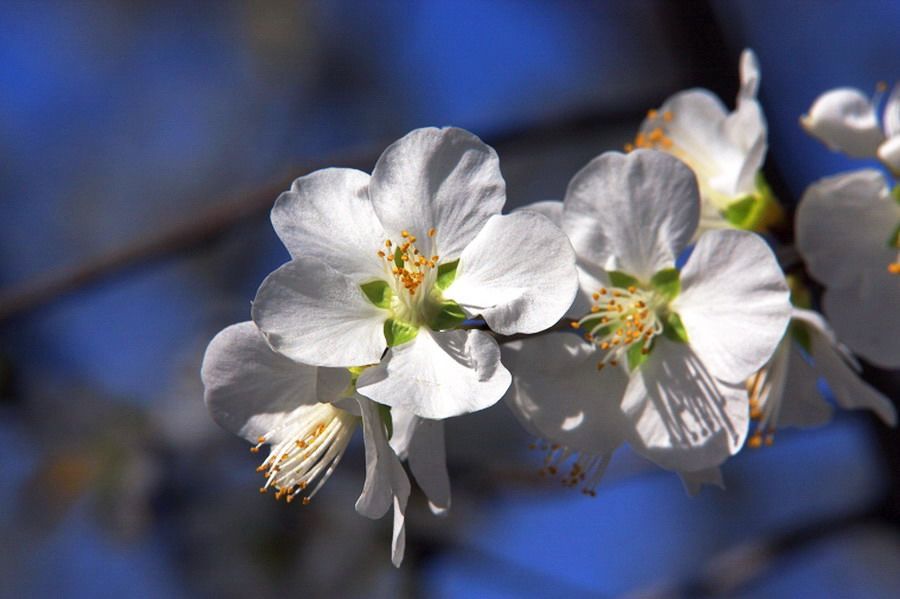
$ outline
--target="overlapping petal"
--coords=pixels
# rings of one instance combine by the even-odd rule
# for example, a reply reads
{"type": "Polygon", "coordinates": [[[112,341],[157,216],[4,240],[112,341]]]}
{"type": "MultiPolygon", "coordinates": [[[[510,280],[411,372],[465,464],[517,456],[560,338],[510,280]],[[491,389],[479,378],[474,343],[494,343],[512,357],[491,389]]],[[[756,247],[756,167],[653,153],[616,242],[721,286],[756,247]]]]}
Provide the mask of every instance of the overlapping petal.
{"type": "Polygon", "coordinates": [[[423,327],[412,341],[390,349],[381,363],[362,372],[356,385],[359,393],[380,403],[407,411],[424,418],[442,419],[487,408],[497,402],[509,387],[511,375],[500,362],[500,350],[494,338],[482,331],[455,330],[443,332],[435,332],[423,327]]]}
{"type": "Polygon", "coordinates": [[[260,286],[251,311],[253,320],[262,331],[271,347],[282,354],[298,361],[317,366],[356,366],[378,362],[386,346],[383,325],[388,316],[387,311],[378,308],[368,300],[356,282],[322,262],[312,258],[300,257],[287,263],[269,275],[260,286]]]}
{"type": "Polygon", "coordinates": [[[273,227],[293,258],[304,257],[315,258],[359,282],[365,282],[383,273],[383,262],[375,255],[386,237],[368,197],[369,175],[357,170],[345,168],[329,168],[316,171],[294,181],[290,190],[280,194],[270,214],[273,227]]]}
{"type": "Polygon", "coordinates": [[[824,93],[815,100],[808,113],[801,118],[801,123],[806,131],[826,144],[830,149],[843,152],[854,157],[874,157],[879,144],[883,141],[884,137],[872,100],[859,90],[852,88],[837,88],[824,93]]]}
{"type": "Polygon", "coordinates": [[[561,318],[572,303],[578,286],[574,252],[569,241],[559,228],[544,216],[533,212],[522,211],[507,215],[497,215],[490,218],[480,232],[461,254],[455,280],[444,293],[444,297],[456,301],[472,315],[480,315],[492,330],[500,334],[533,333],[549,328],[561,318]]]}
{"type": "Polygon", "coordinates": [[[428,499],[430,510],[436,515],[443,515],[449,510],[451,498],[449,477],[446,462],[446,451],[444,437],[444,425],[442,421],[425,419],[399,409],[392,409],[394,434],[391,439],[391,446],[401,459],[406,459],[413,475],[428,499]]]}
{"type": "Polygon", "coordinates": [[[475,236],[489,217],[500,212],[505,202],[505,182],[502,177],[496,152],[471,133],[457,128],[423,128],[414,130],[387,148],[375,165],[370,182],[369,192],[375,211],[386,231],[395,238],[405,229],[424,241],[430,228],[436,230],[432,248],[425,248],[429,255],[438,254],[445,260],[455,259],[475,236]]]}
{"type": "Polygon", "coordinates": [[[225,328],[209,343],[201,369],[201,376],[205,388],[204,399],[214,420],[224,428],[254,443],[258,437],[278,428],[287,415],[299,406],[334,401],[351,381],[347,369],[318,368],[298,363],[272,350],[253,322],[243,322],[225,328]]]}
{"type": "Polygon", "coordinates": [[[742,383],[731,384],[718,380],[705,365],[689,344],[678,343],[662,338],[655,343],[652,358],[633,372],[621,406],[631,419],[636,432],[636,439],[631,441],[633,448],[664,468],[681,472],[689,472],[711,468],[719,465],[742,446],[748,431],[749,418],[747,393],[742,383]]]}
{"type": "Polygon", "coordinates": [[[402,497],[404,506],[410,492],[409,481],[399,459],[389,444],[385,431],[385,426],[380,416],[377,404],[363,397],[357,397],[363,424],[366,459],[366,476],[363,490],[356,503],[356,511],[362,515],[374,519],[380,518],[392,507],[395,497],[402,497]]]}
{"type": "Polygon", "coordinates": [[[752,233],[732,229],[706,232],[699,240],[681,274],[681,293],[672,304],[672,309],[678,313],[686,329],[690,345],[712,376],[730,383],[740,383],[757,371],[769,360],[782,337],[790,317],[789,290],[773,253],[760,237],[752,233]]]}
{"type": "Polygon", "coordinates": [[[593,160],[576,174],[569,184],[564,202],[563,226],[580,258],[609,270],[623,271],[647,282],[657,271],[673,267],[676,258],[689,242],[698,224],[700,204],[696,179],[693,172],[681,161],[661,152],[638,150],[626,155],[609,151],[593,160]]]}

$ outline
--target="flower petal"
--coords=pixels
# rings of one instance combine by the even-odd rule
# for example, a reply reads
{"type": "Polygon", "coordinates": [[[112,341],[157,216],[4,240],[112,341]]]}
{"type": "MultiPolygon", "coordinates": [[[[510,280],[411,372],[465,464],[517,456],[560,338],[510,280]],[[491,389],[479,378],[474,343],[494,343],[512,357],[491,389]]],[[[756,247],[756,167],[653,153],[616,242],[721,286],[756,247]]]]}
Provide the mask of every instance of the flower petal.
{"type": "Polygon", "coordinates": [[[760,81],[760,70],[758,60],[753,50],[748,48],[743,50],[740,58],[739,69],[741,86],[737,97],[738,102],[756,99],[760,81]]]}
{"type": "Polygon", "coordinates": [[[883,124],[886,135],[889,138],[900,136],[900,82],[894,85],[891,93],[886,102],[883,115],[883,124]]]}
{"type": "Polygon", "coordinates": [[[662,152],[638,150],[626,155],[609,151],[596,158],[575,175],[569,184],[564,202],[563,229],[569,236],[579,258],[608,270],[620,270],[646,282],[658,271],[673,266],[676,258],[689,242],[698,224],[700,205],[696,179],[693,172],[682,162],[662,152]]]}
{"type": "Polygon", "coordinates": [[[807,115],[801,116],[800,123],[808,133],[817,138],[833,151],[840,151],[854,157],[873,157],[878,146],[884,138],[872,101],[859,90],[851,88],[837,88],[824,93],[815,100],[807,115]]]}
{"type": "Polygon", "coordinates": [[[877,150],[877,157],[896,175],[900,175],[900,133],[888,139],[879,146],[877,150]]]}
{"type": "Polygon", "coordinates": [[[337,399],[340,391],[350,383],[349,372],[345,369],[318,368],[301,364],[273,351],[267,344],[262,334],[252,322],[244,322],[229,326],[216,335],[207,348],[201,369],[201,376],[205,388],[204,399],[213,419],[224,428],[254,443],[258,437],[278,428],[278,423],[299,406],[337,399]]]}
{"type": "Polygon", "coordinates": [[[418,418],[419,423],[410,445],[408,455],[408,464],[413,475],[428,499],[430,510],[436,515],[444,515],[450,509],[451,497],[449,475],[447,469],[445,441],[444,436],[444,423],[440,421],[418,418]]]}
{"type": "Polygon", "coordinates": [[[383,262],[376,254],[385,239],[385,234],[368,197],[369,175],[357,170],[345,168],[327,168],[296,179],[290,190],[280,194],[270,214],[273,227],[293,258],[304,257],[316,258],[359,282],[364,282],[383,272],[383,262]]]}
{"type": "Polygon", "coordinates": [[[507,395],[507,404],[526,428],[538,436],[576,451],[582,451],[594,454],[610,454],[630,436],[631,422],[622,411],[620,403],[628,382],[628,375],[620,368],[609,368],[599,373],[596,366],[598,356],[594,346],[587,344],[574,334],[558,332],[507,344],[503,348],[504,361],[516,374],[510,391],[507,395]]]}
{"type": "MultiPolygon", "coordinates": [[[[863,269],[886,269],[888,264],[895,259],[897,253],[888,246],[887,241],[900,219],[900,208],[891,198],[884,176],[874,169],[866,169],[825,178],[809,186],[802,196],[796,215],[796,245],[812,275],[829,287],[848,287],[858,285],[863,269]]],[[[838,319],[829,314],[833,326],[838,319]]]]}
{"type": "Polygon", "coordinates": [[[809,362],[807,357],[802,354],[797,343],[788,338],[785,342],[790,344],[788,349],[785,379],[779,397],[770,397],[769,401],[780,401],[775,424],[779,428],[791,427],[808,428],[820,426],[828,422],[832,418],[833,410],[829,403],[823,398],[818,388],[818,375],[809,362]]]}
{"type": "Polygon", "coordinates": [[[481,410],[494,404],[503,396],[510,384],[511,375],[500,362],[500,351],[496,342],[487,332],[456,330],[436,333],[423,326],[414,340],[390,349],[381,363],[363,372],[356,385],[359,393],[385,405],[404,410],[424,418],[441,419],[481,410]]]}
{"type": "Polygon", "coordinates": [[[363,423],[365,451],[366,455],[366,477],[363,490],[358,499],[355,506],[357,512],[364,516],[374,519],[382,517],[391,506],[395,495],[405,487],[408,495],[409,484],[399,459],[390,446],[386,437],[385,426],[378,411],[378,405],[366,398],[357,396],[358,403],[363,423]]]}
{"type": "Polygon", "coordinates": [[[371,304],[357,283],[320,261],[309,258],[297,258],[282,266],[267,277],[259,288],[251,310],[253,320],[262,331],[273,349],[295,360],[318,366],[356,366],[378,362],[386,346],[383,324],[389,313],[371,304]]]}
{"type": "Polygon", "coordinates": [[[721,489],[725,488],[720,467],[714,467],[692,472],[680,472],[679,475],[687,493],[692,497],[697,495],[702,490],[703,486],[715,486],[721,489]]]}
{"type": "Polygon", "coordinates": [[[556,226],[561,227],[563,210],[563,202],[558,200],[547,200],[536,202],[514,209],[513,213],[524,211],[536,212],[543,215],[551,220],[556,226]]]}
{"type": "Polygon", "coordinates": [[[496,152],[471,133],[457,128],[422,128],[411,132],[388,147],[379,159],[372,173],[369,192],[375,209],[386,231],[395,237],[406,229],[424,242],[430,228],[436,229],[433,246],[425,249],[429,255],[436,254],[447,260],[454,260],[475,236],[489,217],[500,212],[505,202],[505,182],[502,177],[496,152]]]}
{"type": "Polygon", "coordinates": [[[749,421],[748,398],[743,384],[728,384],[716,379],[688,344],[673,342],[662,337],[656,344],[650,358],[633,373],[624,397],[622,407],[634,423],[637,435],[631,442],[635,450],[662,467],[679,472],[690,472],[715,467],[739,450],[747,435],[749,421]]]}
{"type": "Polygon", "coordinates": [[[789,290],[772,251],[760,237],[752,233],[733,230],[716,230],[702,235],[681,273],[681,293],[672,304],[672,309],[678,313],[686,329],[690,345],[712,375],[729,383],[740,383],[757,371],[769,360],[783,336],[790,317],[789,290]]]}
{"type": "Polygon", "coordinates": [[[887,424],[891,426],[896,425],[897,417],[893,404],[884,396],[860,378],[859,369],[848,350],[838,342],[832,330],[821,316],[812,311],[795,311],[800,313],[811,334],[812,357],[815,362],[815,370],[825,378],[838,404],[845,409],[871,409],[887,424]]]}
{"type": "Polygon", "coordinates": [[[462,253],[454,282],[444,293],[444,297],[454,300],[473,315],[480,315],[492,330],[500,334],[535,333],[553,326],[565,313],[573,301],[578,285],[574,251],[564,233],[547,218],[534,212],[523,211],[508,215],[496,215],[490,218],[480,232],[462,253]]]}

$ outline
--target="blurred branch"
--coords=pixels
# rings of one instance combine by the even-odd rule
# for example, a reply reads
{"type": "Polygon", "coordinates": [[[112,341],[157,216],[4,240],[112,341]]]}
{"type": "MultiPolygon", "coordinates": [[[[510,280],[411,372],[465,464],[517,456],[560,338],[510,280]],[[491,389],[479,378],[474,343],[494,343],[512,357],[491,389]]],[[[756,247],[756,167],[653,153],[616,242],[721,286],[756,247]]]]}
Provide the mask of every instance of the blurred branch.
{"type": "MultiPolygon", "coordinates": [[[[318,169],[336,165],[370,170],[382,150],[389,142],[363,147],[358,147],[320,159],[313,159],[297,166],[267,185],[197,213],[163,231],[136,240],[122,247],[67,267],[62,267],[0,293],[0,321],[23,315],[60,297],[149,262],[173,256],[200,246],[228,231],[246,219],[262,215],[269,210],[280,192],[289,188],[293,179],[318,169]]],[[[630,121],[639,122],[643,115],[641,110],[630,109],[619,111],[587,111],[524,124],[484,138],[493,147],[509,149],[511,145],[524,146],[562,140],[577,135],[589,135],[613,124],[630,121]]]]}

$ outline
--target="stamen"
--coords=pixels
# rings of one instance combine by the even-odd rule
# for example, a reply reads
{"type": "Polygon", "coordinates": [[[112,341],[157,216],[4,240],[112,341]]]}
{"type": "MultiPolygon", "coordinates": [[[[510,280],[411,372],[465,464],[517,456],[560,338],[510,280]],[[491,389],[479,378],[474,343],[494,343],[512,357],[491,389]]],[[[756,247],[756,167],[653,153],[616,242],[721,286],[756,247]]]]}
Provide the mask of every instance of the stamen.
{"type": "MultiPolygon", "coordinates": [[[[415,295],[417,290],[424,282],[429,271],[437,267],[439,256],[434,254],[430,259],[415,244],[418,238],[407,230],[403,230],[400,235],[404,239],[403,243],[399,244],[395,253],[378,252],[378,256],[385,260],[390,266],[390,272],[397,280],[401,288],[406,290],[410,295],[415,295]]],[[[384,242],[385,247],[389,248],[393,247],[393,241],[389,239],[384,242]]],[[[428,238],[434,237],[436,230],[432,227],[428,232],[428,238]]]]}
{"type": "Polygon", "coordinates": [[[269,443],[271,447],[268,456],[257,469],[266,479],[265,485],[260,488],[260,493],[266,493],[269,488],[275,488],[275,500],[285,499],[289,504],[314,481],[318,481],[313,491],[302,499],[305,506],[331,475],[340,461],[359,422],[357,416],[328,404],[317,404],[312,406],[301,406],[289,414],[275,429],[260,438],[256,450],[264,443],[269,443]]]}
{"type": "Polygon", "coordinates": [[[545,442],[540,441],[536,444],[533,443],[530,447],[545,451],[544,466],[537,472],[542,476],[554,476],[564,471],[566,463],[572,458],[571,464],[568,469],[568,473],[561,475],[561,485],[572,488],[580,486],[583,494],[596,497],[596,488],[601,480],[609,462],[608,455],[574,451],[558,444],[554,444],[548,447],[545,442]]]}
{"type": "Polygon", "coordinates": [[[598,371],[606,364],[616,366],[622,361],[631,347],[636,343],[642,344],[642,353],[646,355],[651,350],[654,337],[663,331],[663,325],[656,313],[656,307],[662,300],[654,292],[641,289],[634,285],[624,288],[600,289],[592,295],[594,302],[588,314],[572,325],[575,328],[584,329],[586,333],[585,338],[592,342],[602,351],[607,352],[598,365],[598,371]],[[611,295],[613,299],[604,299],[611,295]]]}

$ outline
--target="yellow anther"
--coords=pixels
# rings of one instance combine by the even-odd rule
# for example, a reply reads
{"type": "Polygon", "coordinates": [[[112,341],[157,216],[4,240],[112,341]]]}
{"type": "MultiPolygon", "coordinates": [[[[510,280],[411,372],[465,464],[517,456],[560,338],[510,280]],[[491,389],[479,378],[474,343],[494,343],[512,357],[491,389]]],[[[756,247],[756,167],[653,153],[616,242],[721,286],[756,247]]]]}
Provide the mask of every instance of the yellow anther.
{"type": "Polygon", "coordinates": [[[429,229],[427,233],[428,235],[428,237],[434,237],[436,234],[436,229],[433,227],[429,229]]]}
{"type": "Polygon", "coordinates": [[[876,83],[876,90],[878,93],[882,93],[886,91],[887,89],[887,83],[884,81],[880,81],[876,83]]]}
{"type": "Polygon", "coordinates": [[[628,291],[633,294],[636,293],[637,289],[637,287],[632,285],[628,287],[628,291]]]}
{"type": "Polygon", "coordinates": [[[656,119],[658,115],[658,111],[655,109],[649,109],[647,113],[647,118],[651,120],[656,119]]]}
{"type": "Polygon", "coordinates": [[[628,153],[632,152],[635,148],[633,144],[631,143],[626,143],[624,147],[625,152],[628,153]]]}
{"type": "Polygon", "coordinates": [[[377,253],[378,256],[382,258],[384,258],[386,255],[384,251],[379,250],[377,253]]]}
{"type": "Polygon", "coordinates": [[[748,446],[753,449],[757,449],[761,447],[763,442],[762,436],[757,433],[750,437],[748,441],[748,446]]]}
{"type": "Polygon", "coordinates": [[[673,115],[671,111],[665,111],[663,114],[663,120],[666,122],[671,122],[673,117],[673,115]]]}
{"type": "Polygon", "coordinates": [[[311,499],[308,497],[303,497],[302,500],[302,505],[308,505],[311,503],[311,499]]]}
{"type": "Polygon", "coordinates": [[[386,239],[384,243],[385,247],[389,247],[388,248],[392,247],[392,242],[390,239],[386,239]]]}
{"type": "Polygon", "coordinates": [[[572,321],[574,322],[570,322],[570,324],[571,328],[576,329],[577,329],[581,326],[577,323],[579,322],[572,321]]]}
{"type": "Polygon", "coordinates": [[[887,268],[889,273],[895,275],[900,275],[900,261],[889,263],[887,268]]]}
{"type": "Polygon", "coordinates": [[[409,237],[409,233],[407,230],[403,230],[401,233],[401,235],[404,239],[405,238],[409,237]]]}

